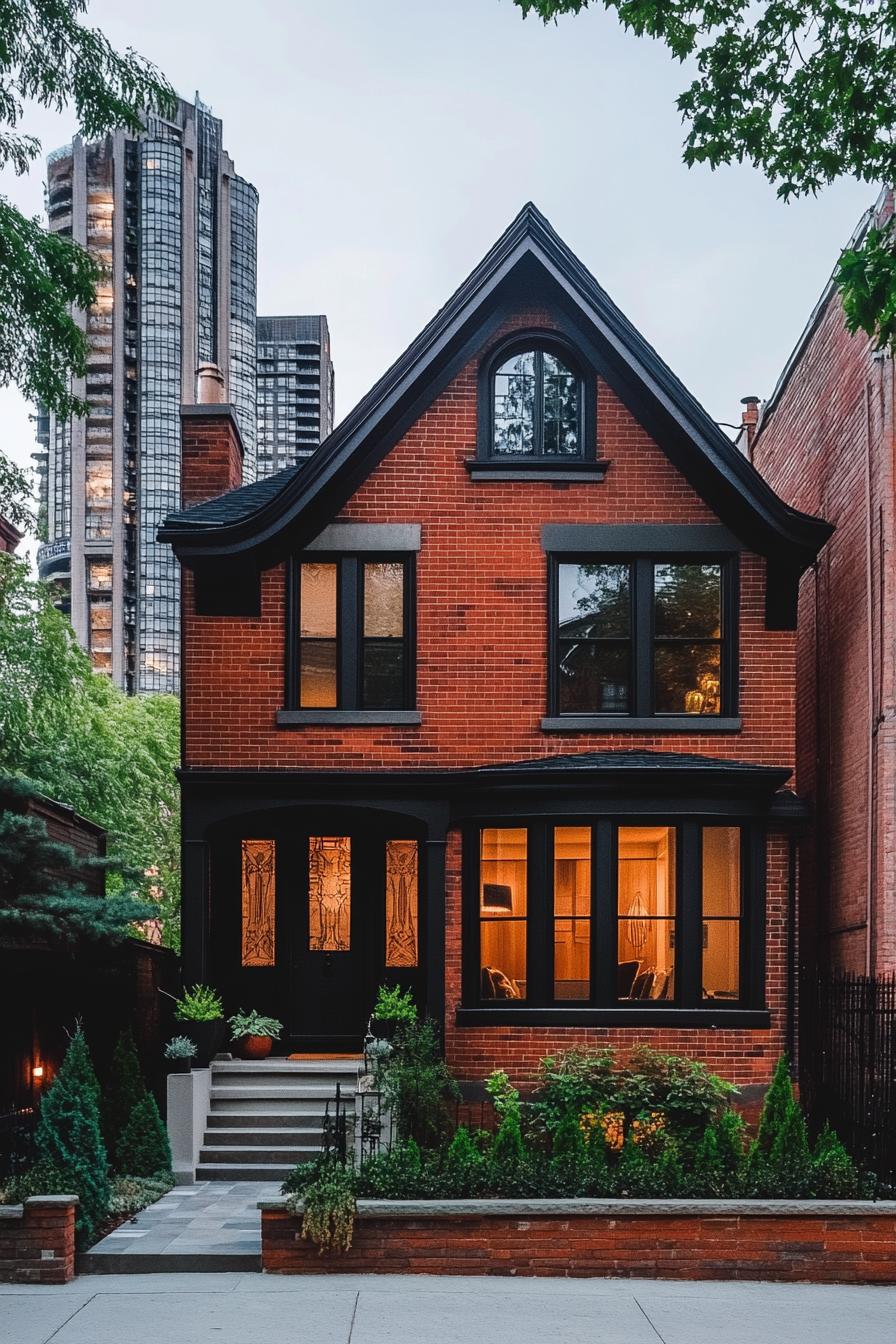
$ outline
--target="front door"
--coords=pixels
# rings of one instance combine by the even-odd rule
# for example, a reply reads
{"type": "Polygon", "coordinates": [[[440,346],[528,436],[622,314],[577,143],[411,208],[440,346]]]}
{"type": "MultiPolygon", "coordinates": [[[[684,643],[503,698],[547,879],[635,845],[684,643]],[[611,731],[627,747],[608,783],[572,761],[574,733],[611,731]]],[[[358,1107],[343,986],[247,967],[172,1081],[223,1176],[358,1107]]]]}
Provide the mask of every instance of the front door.
{"type": "Polygon", "coordinates": [[[272,815],[243,827],[243,836],[222,837],[213,847],[211,947],[214,982],[224,995],[227,1013],[249,1007],[276,1016],[286,1025],[281,1048],[340,1051],[359,1048],[380,982],[410,987],[419,1005],[423,1003],[420,838],[410,826],[342,818],[336,809],[325,816],[309,814],[272,815]]]}

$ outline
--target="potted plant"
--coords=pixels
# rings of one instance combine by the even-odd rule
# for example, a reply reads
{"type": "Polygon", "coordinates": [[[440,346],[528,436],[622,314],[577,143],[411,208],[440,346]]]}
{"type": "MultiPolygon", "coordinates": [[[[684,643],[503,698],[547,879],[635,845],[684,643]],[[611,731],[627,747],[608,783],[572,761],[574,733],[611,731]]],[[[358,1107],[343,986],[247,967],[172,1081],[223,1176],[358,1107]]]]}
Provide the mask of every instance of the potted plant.
{"type": "Polygon", "coordinates": [[[410,991],[399,988],[381,985],[369,1024],[372,1035],[382,1040],[390,1041],[399,1026],[417,1021],[418,1013],[410,991]]]}
{"type": "Polygon", "coordinates": [[[227,1019],[237,1055],[244,1059],[264,1059],[270,1054],[275,1040],[279,1039],[284,1025],[275,1018],[262,1015],[254,1010],[247,1012],[241,1011],[227,1019]]]}
{"type": "Polygon", "coordinates": [[[223,1046],[226,1034],[222,999],[211,987],[197,984],[185,991],[182,997],[176,1000],[175,1018],[184,1025],[185,1033],[196,1045],[198,1067],[207,1067],[211,1060],[223,1046]]]}
{"type": "Polygon", "coordinates": [[[197,1054],[197,1048],[195,1042],[187,1036],[181,1035],[172,1038],[166,1045],[164,1049],[164,1056],[171,1064],[170,1072],[190,1072],[193,1060],[197,1054]]]}

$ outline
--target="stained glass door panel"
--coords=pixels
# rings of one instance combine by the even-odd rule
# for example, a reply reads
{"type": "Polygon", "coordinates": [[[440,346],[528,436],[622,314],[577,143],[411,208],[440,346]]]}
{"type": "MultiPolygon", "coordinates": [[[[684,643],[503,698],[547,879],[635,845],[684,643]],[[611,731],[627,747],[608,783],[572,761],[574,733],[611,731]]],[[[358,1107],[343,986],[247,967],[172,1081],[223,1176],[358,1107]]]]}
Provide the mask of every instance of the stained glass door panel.
{"type": "Polygon", "coordinates": [[[346,836],[338,837],[310,836],[308,844],[308,901],[309,951],[314,952],[349,952],[351,948],[351,838],[346,836]]]}

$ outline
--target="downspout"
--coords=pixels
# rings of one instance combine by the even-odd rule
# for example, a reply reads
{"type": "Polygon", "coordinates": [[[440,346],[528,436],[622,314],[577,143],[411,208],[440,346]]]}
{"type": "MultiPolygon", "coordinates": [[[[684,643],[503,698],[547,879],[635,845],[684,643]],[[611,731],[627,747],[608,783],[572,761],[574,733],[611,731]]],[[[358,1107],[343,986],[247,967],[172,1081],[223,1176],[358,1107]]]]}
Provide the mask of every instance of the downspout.
{"type": "Polygon", "coordinates": [[[785,1049],[790,1062],[791,1076],[798,1077],[798,1047],[796,1031],[796,1013],[799,988],[797,930],[797,839],[792,830],[788,836],[788,867],[787,890],[788,918],[787,945],[787,967],[788,987],[785,1034],[785,1049]]]}
{"type": "MultiPolygon", "coordinates": [[[[872,389],[870,380],[865,387],[865,446],[864,479],[866,597],[866,643],[868,711],[867,730],[866,811],[866,829],[865,975],[872,975],[874,939],[873,931],[876,833],[875,765],[877,724],[875,700],[874,649],[873,537],[872,496],[872,414],[871,405],[872,389]]],[[[879,370],[878,384],[882,391],[882,378],[879,370]]],[[[873,360],[880,370],[880,357],[873,360]]]]}

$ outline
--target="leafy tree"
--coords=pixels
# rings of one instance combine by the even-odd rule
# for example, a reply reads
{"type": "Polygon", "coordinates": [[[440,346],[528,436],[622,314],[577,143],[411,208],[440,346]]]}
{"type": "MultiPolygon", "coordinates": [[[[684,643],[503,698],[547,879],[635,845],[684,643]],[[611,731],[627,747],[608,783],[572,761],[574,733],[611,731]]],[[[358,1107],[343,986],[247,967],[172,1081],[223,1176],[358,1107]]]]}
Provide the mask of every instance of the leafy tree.
{"type": "MultiPolygon", "coordinates": [[[[27,104],[35,104],[58,112],[73,104],[81,132],[92,139],[116,127],[139,131],[148,107],[170,112],[174,105],[174,91],[154,66],[130,49],[119,55],[100,32],[81,23],[88,0],[17,0],[0,8],[0,168],[8,168],[23,176],[42,151],[39,139],[21,132],[27,104]]],[[[70,390],[70,378],[86,373],[86,339],[70,309],[90,307],[100,273],[90,256],[69,238],[47,232],[37,220],[27,218],[0,195],[0,386],[15,382],[26,397],[43,403],[61,415],[86,411],[70,390]]]]}
{"type": "MultiPolygon", "coordinates": [[[[66,618],[53,606],[51,589],[30,577],[26,564],[15,557],[0,553],[0,771],[29,777],[42,791],[104,826],[109,833],[109,854],[141,874],[142,893],[153,902],[165,944],[179,949],[179,798],[174,771],[179,758],[180,725],[178,700],[164,696],[129,697],[93,671],[66,618]]],[[[111,877],[107,890],[118,895],[126,888],[123,877],[111,877]]]]}
{"type": "Polygon", "coordinates": [[[67,1193],[77,1194],[80,1200],[76,1221],[76,1231],[82,1244],[90,1242],[99,1224],[106,1215],[109,1203],[107,1156],[100,1125],[98,1085],[83,1032],[78,1026],[72,1037],[58,1073],[42,1102],[40,1119],[35,1136],[36,1165],[64,1176],[70,1184],[67,1193]]]}
{"type": "MultiPolygon", "coordinates": [[[[689,0],[599,0],[629,32],[663,41],[675,59],[695,66],[695,76],[676,101],[687,129],[683,157],[688,166],[704,163],[712,168],[745,160],[762,171],[784,201],[817,192],[844,175],[869,183],[896,183],[896,11],[884,0],[768,0],[758,5],[742,0],[700,4],[689,0]]],[[[896,348],[896,224],[869,231],[858,247],[843,252],[836,275],[849,329],[866,331],[881,346],[896,348]]],[[[534,14],[546,23],[587,9],[593,0],[513,0],[525,15],[534,14]]]]}
{"type": "Polygon", "coordinates": [[[127,893],[110,898],[94,891],[97,866],[106,869],[109,861],[80,859],[69,846],[50,840],[43,819],[20,811],[29,797],[37,793],[23,780],[0,777],[0,828],[0,935],[20,934],[75,946],[85,941],[121,940],[129,934],[133,922],[154,914],[153,908],[127,893]]]}
{"type": "Polygon", "coordinates": [[[116,1154],[120,1139],[136,1106],[147,1095],[132,1029],[126,1026],[118,1036],[102,1096],[102,1114],[103,1130],[108,1152],[111,1156],[116,1154]]]}
{"type": "Polygon", "coordinates": [[[123,1175],[147,1177],[172,1170],[172,1157],[167,1133],[154,1098],[150,1093],[144,1093],[143,1097],[137,1102],[125,1127],[120,1136],[116,1149],[116,1166],[123,1175]]]}

